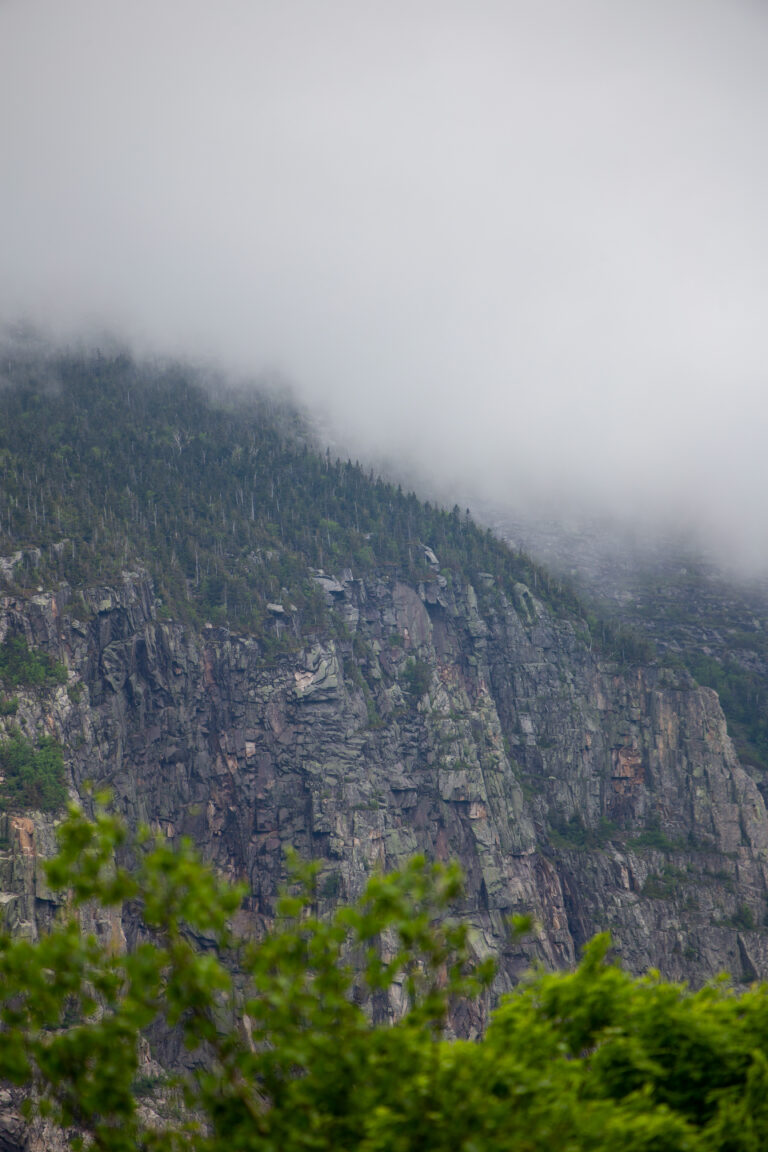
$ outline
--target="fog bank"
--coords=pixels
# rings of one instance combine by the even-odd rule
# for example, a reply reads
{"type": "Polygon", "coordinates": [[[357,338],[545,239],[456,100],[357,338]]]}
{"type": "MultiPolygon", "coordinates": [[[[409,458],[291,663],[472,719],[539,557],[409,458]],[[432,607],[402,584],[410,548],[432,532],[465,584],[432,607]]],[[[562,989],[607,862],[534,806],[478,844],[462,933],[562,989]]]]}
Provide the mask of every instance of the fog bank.
{"type": "Polygon", "coordinates": [[[768,12],[749,0],[502,0],[401,2],[256,0],[4,0],[0,6],[0,319],[33,321],[63,340],[109,332],[141,351],[207,358],[235,373],[288,377],[306,402],[321,411],[335,441],[357,454],[393,461],[431,484],[497,504],[575,506],[700,527],[727,555],[768,566],[766,462],[768,316],[768,12]]]}

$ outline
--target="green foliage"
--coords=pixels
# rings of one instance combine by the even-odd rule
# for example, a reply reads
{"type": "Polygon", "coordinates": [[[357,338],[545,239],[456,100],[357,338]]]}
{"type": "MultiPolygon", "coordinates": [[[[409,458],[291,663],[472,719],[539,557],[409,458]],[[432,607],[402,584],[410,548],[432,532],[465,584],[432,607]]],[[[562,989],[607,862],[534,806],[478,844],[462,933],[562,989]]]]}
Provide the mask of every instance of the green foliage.
{"type": "Polygon", "coordinates": [[[380,729],[384,726],[384,722],[379,712],[375,701],[369,690],[365,693],[367,720],[367,725],[369,729],[374,730],[380,729]]]}
{"type": "Polygon", "coordinates": [[[456,998],[476,995],[492,976],[488,963],[469,970],[466,926],[445,916],[461,889],[458,869],[414,860],[400,873],[372,878],[358,903],[321,920],[313,914],[315,869],[292,861],[294,883],[279,900],[277,928],[257,944],[244,946],[232,940],[227,924],[244,892],[222,884],[198,862],[187,843],[178,852],[143,835],[131,870],[115,865],[114,852],[127,846],[125,827],[103,813],[93,824],[74,811],[60,832],[61,853],[48,867],[49,883],[69,891],[73,909],[95,898],[110,908],[140,900],[147,932],[125,955],[78,931],[76,913],[35,944],[6,938],[0,941],[0,1078],[38,1087],[59,1123],[76,1122],[93,1134],[95,1148],[297,1149],[357,1147],[364,1136],[371,1096],[366,1083],[387,1082],[419,1064],[435,1047],[456,998]],[[206,1116],[210,1129],[141,1134],[135,1096],[148,1087],[136,1078],[138,1033],[159,1020],[181,1031],[187,1046],[203,1058],[183,1081],[188,1104],[206,1116]],[[397,981],[410,1007],[404,1019],[392,1028],[375,1026],[361,1004],[381,995],[397,981]],[[250,1040],[237,1023],[244,1011],[248,1015],[250,1040]],[[216,943],[216,952],[195,942],[201,935],[216,943]]]}
{"type": "Polygon", "coordinates": [[[550,816],[550,839],[556,847],[567,849],[593,850],[604,846],[617,834],[616,824],[602,816],[594,827],[587,827],[579,813],[575,813],[568,820],[556,814],[550,816]]]}
{"type": "Polygon", "coordinates": [[[650,849],[668,853],[679,849],[681,845],[672,840],[662,831],[658,818],[651,818],[647,823],[646,827],[637,834],[627,840],[627,847],[635,850],[650,849]]]}
{"type": "Polygon", "coordinates": [[[319,895],[324,899],[334,899],[338,897],[342,883],[340,872],[335,871],[327,874],[319,886],[319,895]]]}
{"type": "Polygon", "coordinates": [[[657,658],[655,646],[649,638],[630,626],[614,619],[608,615],[591,610],[586,613],[586,621],[592,641],[599,651],[616,660],[624,667],[640,664],[649,664],[657,658]]]}
{"type": "Polygon", "coordinates": [[[754,913],[748,905],[744,904],[740,904],[733,915],[728,921],[730,925],[738,930],[754,930],[757,925],[754,913]]]}
{"type": "Polygon", "coordinates": [[[685,873],[673,865],[666,864],[660,873],[650,873],[643,884],[642,894],[648,898],[659,899],[671,899],[679,892],[681,880],[685,878],[685,873]]]}
{"type": "Polygon", "coordinates": [[[84,692],[84,686],[82,682],[79,681],[67,686],[67,693],[71,702],[75,704],[79,703],[82,699],[84,692]]]}
{"type": "Polygon", "coordinates": [[[308,432],[288,404],[274,395],[219,393],[215,403],[192,371],[138,368],[129,358],[96,356],[89,359],[52,358],[35,363],[12,362],[5,372],[15,384],[0,391],[0,551],[40,549],[16,568],[15,582],[27,589],[41,582],[67,581],[74,589],[105,580],[136,564],[150,569],[162,601],[161,614],[249,630],[275,656],[327,626],[327,606],[322,592],[307,576],[308,565],[330,571],[350,566],[357,574],[383,569],[412,581],[435,579],[421,545],[433,547],[452,581],[476,582],[477,572],[485,572],[510,596],[517,580],[529,584],[537,596],[577,616],[582,610],[571,588],[459,512],[426,503],[350,461],[335,460],[310,448],[308,432]],[[287,622],[273,617],[267,603],[292,605],[287,622]],[[46,386],[55,377],[56,391],[46,386]]]}
{"type": "Polygon", "coordinates": [[[49,684],[67,683],[67,671],[63,664],[54,660],[46,654],[29,648],[23,635],[9,632],[0,646],[0,679],[7,687],[30,686],[37,687],[49,684]]]}
{"type": "MultiPolygon", "coordinates": [[[[588,614],[570,582],[554,575],[473,522],[456,505],[450,512],[374,475],[358,464],[312,450],[308,432],[288,403],[274,395],[219,392],[215,402],[191,370],[140,368],[125,356],[88,359],[53,358],[37,363],[11,363],[7,373],[16,385],[0,389],[0,552],[33,549],[15,571],[15,583],[24,589],[65,580],[75,589],[104,581],[135,565],[149,570],[160,598],[158,616],[233,627],[257,637],[265,658],[276,658],[329,629],[331,618],[324,594],[308,574],[308,567],[332,571],[350,567],[356,575],[385,571],[413,583],[434,581],[435,573],[425,560],[424,544],[434,549],[451,590],[472,582],[484,613],[498,612],[504,595],[514,604],[519,582],[558,613],[572,617],[597,649],[624,664],[648,662],[655,654],[647,639],[608,618],[588,614]],[[269,603],[281,603],[288,611],[283,619],[268,611],[269,603]],[[55,393],[46,385],[55,377],[55,393]]],[[[81,616],[89,614],[76,593],[65,609],[81,616]]]]}
{"type": "Polygon", "coordinates": [[[7,699],[0,699],[0,717],[5,718],[15,716],[18,710],[19,701],[17,697],[11,697],[7,699]]]}
{"type": "Polygon", "coordinates": [[[426,661],[419,659],[409,659],[406,663],[402,675],[406,691],[413,701],[418,703],[429,691],[432,677],[432,669],[426,661]]]}
{"type": "Polygon", "coordinates": [[[482,1039],[472,1042],[445,1039],[448,1011],[486,987],[492,971],[468,969],[468,930],[446,914],[460,892],[459,872],[415,860],[399,873],[373,877],[359,902],[321,919],[313,913],[316,869],[293,861],[294,882],[281,898],[275,928],[256,943],[239,945],[227,927],[243,893],[218,881],[185,844],[177,851],[146,836],[132,848],[134,867],[115,866],[115,851],[129,849],[124,826],[102,813],[93,824],[74,811],[61,830],[61,855],[49,865],[49,882],[70,892],[70,914],[38,941],[0,939],[0,1078],[31,1089],[57,1122],[78,1125],[98,1151],[132,1152],[136,1149],[262,1152],[551,1152],[762,1152],[768,1141],[768,988],[755,986],[739,996],[722,981],[695,993],[651,975],[635,980],[607,961],[609,937],[596,937],[575,973],[533,973],[502,1001],[482,1039]],[[193,1055],[177,1082],[183,1086],[188,1111],[150,1130],[138,1105],[156,1086],[138,1071],[138,1036],[158,1023],[179,1029],[193,1055]],[[93,899],[118,910],[124,901],[141,902],[147,929],[124,954],[79,930],[76,909],[93,899]],[[406,1011],[397,1021],[378,1024],[364,1007],[396,985],[405,993],[406,1011]]]}
{"type": "Polygon", "coordinates": [[[651,849],[663,852],[675,851],[678,846],[658,828],[649,828],[642,831],[627,841],[627,847],[634,849],[651,849]]]}
{"type": "Polygon", "coordinates": [[[751,762],[768,769],[768,690],[762,673],[743,666],[735,660],[718,658],[700,653],[690,652],[685,654],[685,665],[698,682],[717,691],[739,754],[747,763],[751,762]]]}
{"type": "Polygon", "coordinates": [[[0,806],[5,807],[57,811],[64,807],[67,797],[65,772],[61,745],[55,739],[48,737],[41,738],[37,750],[16,728],[7,740],[0,743],[0,806]]]}

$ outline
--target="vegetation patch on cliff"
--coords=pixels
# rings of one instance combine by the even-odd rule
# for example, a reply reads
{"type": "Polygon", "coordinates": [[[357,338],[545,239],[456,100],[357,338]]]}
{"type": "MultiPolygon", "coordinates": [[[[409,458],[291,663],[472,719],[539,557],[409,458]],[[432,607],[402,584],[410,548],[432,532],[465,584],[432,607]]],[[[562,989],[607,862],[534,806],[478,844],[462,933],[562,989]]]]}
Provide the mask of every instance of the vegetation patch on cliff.
{"type": "Polygon", "coordinates": [[[67,673],[65,666],[44,653],[30,648],[22,635],[8,632],[0,647],[0,680],[6,687],[39,687],[49,684],[66,683],[67,673]]]}
{"type": "Polygon", "coordinates": [[[594,827],[587,826],[578,812],[567,819],[560,814],[550,814],[550,840],[554,846],[563,849],[592,850],[604,847],[618,833],[616,824],[602,816],[594,827]]]}
{"type": "Polygon", "coordinates": [[[65,770],[61,745],[51,737],[42,737],[37,749],[14,727],[9,738],[0,743],[0,807],[23,809],[37,809],[43,811],[56,811],[62,809],[67,799],[65,770]]]}

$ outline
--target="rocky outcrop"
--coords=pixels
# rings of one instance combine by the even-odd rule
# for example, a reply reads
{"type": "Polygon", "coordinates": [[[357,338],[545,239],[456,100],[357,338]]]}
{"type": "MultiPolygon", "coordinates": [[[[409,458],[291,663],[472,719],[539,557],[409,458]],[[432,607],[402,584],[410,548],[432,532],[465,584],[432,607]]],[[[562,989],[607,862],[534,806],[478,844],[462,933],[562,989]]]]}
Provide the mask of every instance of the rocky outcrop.
{"type": "MultiPolygon", "coordinates": [[[[70,684],[19,693],[15,724],[57,737],[65,747],[72,794],[87,799],[86,784],[111,787],[115,805],[132,823],[145,822],[170,839],[188,835],[220,870],[250,887],[239,927],[255,935],[271,918],[287,845],[322,862],[319,893],[326,904],[357,894],[373,869],[395,867],[415,852],[460,860],[467,876],[465,908],[476,953],[499,958],[498,993],[511,986],[533,957],[551,966],[572,965],[583,942],[596,931],[610,929],[622,961],[634,971],[656,966],[667,976],[701,982],[723,968],[746,980],[768,975],[768,936],[764,929],[767,884],[768,824],[761,794],[735,757],[716,694],[696,687],[686,674],[649,666],[624,673],[595,656],[574,622],[554,617],[522,583],[507,597],[490,576],[480,576],[476,587],[440,576],[416,588],[387,575],[357,581],[346,572],[321,575],[335,629],[310,640],[296,652],[268,662],[257,640],[209,626],[198,630],[158,618],[151,583],[143,573],[126,573],[120,586],[85,590],[75,598],[68,587],[1,601],[0,640],[10,626],[67,665],[70,684]],[[532,911],[541,926],[537,938],[522,944],[509,933],[508,916],[532,911]]],[[[10,812],[0,818],[0,910],[9,929],[34,935],[56,909],[38,861],[53,850],[53,819],[10,812]]],[[[97,930],[119,934],[129,927],[105,922],[97,930]]]]}

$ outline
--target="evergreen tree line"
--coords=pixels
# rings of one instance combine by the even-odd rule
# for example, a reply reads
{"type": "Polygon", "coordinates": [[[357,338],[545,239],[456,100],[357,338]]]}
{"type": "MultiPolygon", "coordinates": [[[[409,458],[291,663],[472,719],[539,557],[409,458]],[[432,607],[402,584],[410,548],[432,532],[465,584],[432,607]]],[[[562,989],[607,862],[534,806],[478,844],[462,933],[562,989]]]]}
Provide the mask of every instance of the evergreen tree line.
{"type": "Polygon", "coordinates": [[[521,579],[558,609],[581,613],[579,602],[567,585],[475,524],[467,513],[423,501],[356,464],[319,452],[289,404],[271,395],[222,393],[214,401],[194,375],[177,369],[141,369],[127,358],[96,356],[88,360],[60,358],[41,367],[11,366],[12,385],[0,391],[0,553],[38,549],[16,578],[32,586],[39,580],[64,580],[76,587],[108,579],[133,564],[148,566],[167,612],[178,617],[222,623],[266,637],[304,634],[327,625],[321,596],[308,576],[308,567],[334,572],[349,567],[355,576],[383,569],[413,581],[435,579],[424,557],[423,544],[433,548],[447,577],[475,581],[478,572],[488,572],[506,589],[521,579]],[[267,603],[283,603],[288,613],[284,623],[268,613],[267,603]]]}

